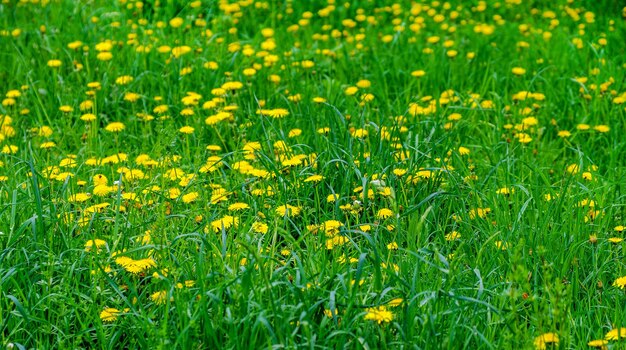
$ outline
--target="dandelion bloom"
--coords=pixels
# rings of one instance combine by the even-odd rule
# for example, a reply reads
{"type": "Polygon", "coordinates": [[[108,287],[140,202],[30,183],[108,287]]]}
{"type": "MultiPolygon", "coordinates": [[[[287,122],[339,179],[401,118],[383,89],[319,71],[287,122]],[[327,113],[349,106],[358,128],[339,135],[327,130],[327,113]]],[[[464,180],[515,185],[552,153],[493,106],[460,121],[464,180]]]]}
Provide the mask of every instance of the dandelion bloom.
{"type": "Polygon", "coordinates": [[[150,258],[135,260],[131,258],[122,256],[115,259],[115,263],[123,267],[126,271],[134,274],[138,274],[147,270],[152,267],[156,267],[156,264],[154,260],[150,258]]]}
{"type": "Polygon", "coordinates": [[[452,231],[444,236],[445,240],[448,241],[453,241],[457,240],[461,238],[461,234],[460,233],[456,231],[452,231]]]}
{"type": "Polygon", "coordinates": [[[169,23],[171,27],[176,28],[180,27],[184,22],[184,20],[183,19],[179,17],[175,17],[170,20],[169,23]]]}
{"type": "Polygon", "coordinates": [[[301,213],[301,208],[287,204],[282,206],[277,207],[275,211],[278,215],[283,216],[297,216],[301,213]]]}
{"type": "Polygon", "coordinates": [[[87,193],[78,193],[70,196],[68,199],[69,202],[74,202],[79,203],[87,201],[90,197],[91,196],[87,193]]]}
{"type": "Polygon", "coordinates": [[[1,152],[4,154],[13,154],[17,153],[19,149],[17,146],[13,145],[4,145],[1,152]]]}
{"type": "Polygon", "coordinates": [[[180,128],[179,131],[180,132],[184,134],[191,134],[193,133],[195,129],[193,127],[189,126],[184,126],[180,128]]]}
{"type": "Polygon", "coordinates": [[[228,229],[232,227],[237,227],[239,223],[239,219],[235,217],[228,215],[227,215],[223,217],[223,218],[215,220],[211,222],[211,226],[214,232],[220,232],[220,231],[228,229]]]}
{"type": "Polygon", "coordinates": [[[331,249],[336,246],[340,246],[348,242],[348,238],[344,236],[335,236],[326,240],[326,248],[330,250],[331,249]]]}
{"type": "Polygon", "coordinates": [[[293,129],[289,131],[288,136],[290,138],[296,137],[301,135],[302,134],[302,130],[300,129],[293,129]]]}
{"type": "Polygon", "coordinates": [[[535,338],[534,342],[535,348],[539,350],[543,350],[546,349],[546,344],[557,344],[559,343],[559,339],[557,334],[553,333],[545,333],[535,338]]]}
{"type": "Polygon", "coordinates": [[[250,77],[255,75],[257,73],[256,69],[252,68],[247,68],[243,70],[243,74],[250,77]]]}
{"type": "Polygon", "coordinates": [[[377,212],[376,217],[380,219],[383,219],[391,217],[393,215],[393,211],[387,208],[382,208],[377,212]]]}
{"type": "Polygon", "coordinates": [[[603,339],[598,339],[600,340],[593,340],[588,342],[587,345],[591,347],[604,348],[607,343],[608,345],[608,341],[603,339]]]}
{"type": "Polygon", "coordinates": [[[614,282],[613,285],[614,286],[616,286],[620,288],[620,289],[624,289],[626,286],[626,276],[625,276],[617,278],[614,282]]]}
{"type": "Polygon", "coordinates": [[[520,76],[525,74],[526,72],[527,71],[523,68],[519,67],[515,67],[512,69],[512,73],[515,75],[520,76]]]}
{"type": "Polygon", "coordinates": [[[52,148],[56,146],[56,143],[52,141],[47,141],[49,142],[45,142],[40,145],[40,148],[45,149],[52,148]]]}
{"type": "Polygon", "coordinates": [[[330,236],[338,234],[340,232],[340,228],[344,226],[343,223],[337,220],[327,220],[321,225],[324,230],[325,233],[330,236]]]}
{"type": "Polygon", "coordinates": [[[91,122],[95,120],[96,120],[96,115],[89,113],[85,114],[84,114],[79,118],[83,121],[87,122],[91,122]]]}
{"type": "Polygon", "coordinates": [[[528,134],[524,133],[520,133],[516,135],[519,142],[524,144],[528,143],[532,141],[532,139],[528,134]]]}
{"type": "Polygon", "coordinates": [[[190,203],[196,201],[199,197],[199,196],[198,192],[192,192],[182,196],[182,201],[185,203],[190,203]]]}
{"type": "Polygon", "coordinates": [[[57,68],[61,66],[62,65],[62,61],[57,59],[52,59],[54,60],[49,60],[47,63],[48,67],[55,68],[57,68]]]}
{"type": "Polygon", "coordinates": [[[167,293],[164,289],[163,291],[159,291],[154,293],[150,296],[150,298],[154,303],[158,305],[162,305],[165,304],[166,300],[167,293]]]}
{"type": "Polygon", "coordinates": [[[250,208],[250,207],[247,203],[237,202],[239,203],[235,203],[229,206],[228,209],[230,211],[237,211],[244,210],[250,208]]]}
{"type": "Polygon", "coordinates": [[[110,52],[106,51],[105,52],[101,52],[97,54],[96,58],[101,61],[108,61],[112,59],[113,57],[113,56],[110,52]]]}
{"type": "Polygon", "coordinates": [[[85,251],[90,252],[94,246],[95,246],[97,250],[98,250],[103,247],[106,246],[107,242],[103,240],[99,239],[92,239],[94,240],[90,240],[85,243],[85,251]]]}
{"type": "Polygon", "coordinates": [[[315,182],[315,183],[319,182],[325,178],[321,175],[313,175],[308,177],[303,181],[306,182],[315,182]]]}
{"type": "Polygon", "coordinates": [[[269,110],[267,114],[271,117],[275,119],[278,119],[283,118],[289,115],[289,111],[285,109],[279,108],[277,109],[275,109],[269,110]]]}
{"type": "Polygon", "coordinates": [[[582,123],[576,126],[577,130],[584,131],[588,130],[590,129],[590,125],[582,123]]]}
{"type": "Polygon", "coordinates": [[[371,87],[371,82],[368,80],[365,79],[358,81],[355,85],[360,88],[367,88],[371,87]]]}
{"type": "Polygon", "coordinates": [[[388,304],[389,306],[394,307],[400,306],[404,301],[403,298],[394,298],[396,299],[392,299],[388,304]]]}
{"type": "Polygon", "coordinates": [[[99,196],[100,197],[105,196],[115,191],[115,187],[109,186],[108,187],[105,183],[104,185],[98,185],[94,186],[93,193],[95,196],[99,196]]]}
{"type": "Polygon", "coordinates": [[[254,222],[252,225],[252,231],[256,233],[264,234],[268,232],[269,228],[270,227],[266,224],[262,222],[254,222]]]}
{"type": "Polygon", "coordinates": [[[118,85],[126,85],[133,81],[135,79],[131,76],[126,75],[116,78],[115,83],[118,85]]]}
{"type": "Polygon", "coordinates": [[[370,320],[378,322],[378,324],[380,324],[384,322],[391,322],[393,319],[393,315],[390,311],[389,312],[385,306],[381,306],[377,308],[368,308],[365,316],[365,320],[370,320]]]}
{"type": "MultiPolygon", "coordinates": [[[[626,328],[623,327],[618,329],[613,329],[606,333],[605,338],[607,340],[618,340],[621,338],[626,338],[626,328]]],[[[624,278],[626,277],[621,277],[624,278]]]]}
{"type": "Polygon", "coordinates": [[[610,130],[609,126],[605,125],[598,125],[594,127],[594,130],[601,133],[605,133],[609,131],[610,130]]]}
{"type": "Polygon", "coordinates": [[[100,319],[104,322],[112,322],[116,321],[119,314],[120,314],[120,310],[113,308],[105,308],[100,314],[100,319]]]}
{"type": "Polygon", "coordinates": [[[358,91],[358,87],[350,86],[351,87],[347,87],[344,91],[345,94],[349,96],[355,95],[358,91]]]}
{"type": "Polygon", "coordinates": [[[106,131],[111,132],[119,132],[125,129],[125,125],[123,123],[119,122],[111,122],[113,123],[109,123],[105,128],[106,131]]]}

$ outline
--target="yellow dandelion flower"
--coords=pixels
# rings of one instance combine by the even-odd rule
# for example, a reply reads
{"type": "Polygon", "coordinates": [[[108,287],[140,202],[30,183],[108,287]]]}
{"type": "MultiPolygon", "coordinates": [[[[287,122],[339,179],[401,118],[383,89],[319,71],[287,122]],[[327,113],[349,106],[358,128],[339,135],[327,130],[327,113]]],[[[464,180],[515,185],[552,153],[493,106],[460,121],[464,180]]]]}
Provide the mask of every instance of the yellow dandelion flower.
{"type": "Polygon", "coordinates": [[[4,154],[13,154],[17,153],[19,149],[17,146],[13,145],[4,145],[1,152],[4,154]]]}
{"type": "Polygon", "coordinates": [[[325,178],[321,175],[313,175],[308,177],[303,181],[306,182],[313,182],[317,183],[323,180],[325,178]]]}
{"type": "Polygon", "coordinates": [[[350,96],[351,96],[355,95],[358,91],[359,90],[358,87],[352,86],[348,86],[344,91],[345,95],[350,96]]]}
{"type": "Polygon", "coordinates": [[[534,343],[536,349],[538,350],[542,350],[546,349],[546,344],[557,344],[559,343],[559,339],[557,334],[553,333],[545,333],[535,338],[534,343]]]}
{"type": "Polygon", "coordinates": [[[600,340],[593,340],[588,342],[587,345],[591,347],[602,348],[606,348],[606,344],[608,344],[608,341],[603,339],[598,339],[600,340]]]}
{"type": "Polygon", "coordinates": [[[376,215],[377,218],[382,219],[388,218],[392,216],[394,214],[393,211],[387,208],[383,208],[379,210],[378,211],[376,215]]]}
{"type": "Polygon", "coordinates": [[[105,308],[99,315],[100,319],[104,322],[112,322],[116,321],[118,317],[121,312],[120,310],[113,308],[105,308]]]}
{"type": "Polygon", "coordinates": [[[40,148],[45,149],[47,149],[52,148],[56,146],[56,143],[52,141],[47,141],[49,142],[45,142],[40,145],[40,148]]]}
{"type": "Polygon", "coordinates": [[[93,195],[101,197],[105,196],[115,191],[116,189],[117,188],[110,186],[105,185],[107,184],[103,184],[99,185],[95,185],[93,191],[93,195]]]}
{"type": "Polygon", "coordinates": [[[195,201],[199,198],[199,196],[198,192],[192,192],[182,196],[182,201],[185,203],[191,203],[195,201]]]}
{"type": "Polygon", "coordinates": [[[189,126],[184,126],[180,128],[179,131],[180,132],[184,134],[191,134],[193,133],[195,129],[193,127],[189,126]]]}
{"type": "Polygon", "coordinates": [[[458,151],[460,155],[468,155],[470,154],[470,150],[467,148],[462,146],[460,147],[459,147],[458,151]]]}
{"type": "Polygon", "coordinates": [[[397,307],[403,304],[404,300],[403,298],[395,298],[390,301],[387,305],[391,307],[397,307]]]}
{"type": "Polygon", "coordinates": [[[78,194],[71,195],[68,199],[69,202],[72,202],[79,203],[87,201],[90,197],[91,196],[87,193],[76,193],[78,194]]]}
{"type": "Polygon", "coordinates": [[[85,114],[83,114],[80,118],[82,121],[87,122],[91,122],[97,119],[96,115],[89,113],[85,114]]]}
{"type": "Polygon", "coordinates": [[[266,114],[275,119],[280,119],[285,117],[289,115],[289,111],[285,109],[279,108],[277,109],[272,109],[268,111],[268,113],[266,114]]]}
{"type": "Polygon", "coordinates": [[[97,54],[96,58],[101,61],[108,61],[112,59],[113,57],[112,53],[111,53],[107,51],[104,51],[97,54]]]}
{"type": "Polygon", "coordinates": [[[330,250],[331,249],[332,249],[336,246],[340,246],[348,242],[348,238],[344,236],[339,235],[333,237],[326,240],[326,248],[330,250]]]}
{"type": "Polygon", "coordinates": [[[621,338],[626,338],[626,328],[623,327],[618,329],[613,329],[606,333],[605,338],[607,340],[618,340],[621,338]]]}
{"type": "Polygon", "coordinates": [[[237,202],[239,203],[234,203],[229,206],[228,209],[230,211],[239,211],[244,210],[250,208],[250,207],[247,203],[237,202]]]}
{"type": "Polygon", "coordinates": [[[523,144],[530,143],[533,139],[528,134],[524,133],[518,133],[516,136],[519,142],[523,144]]]}
{"type": "Polygon", "coordinates": [[[368,308],[365,316],[364,317],[365,320],[370,320],[375,321],[379,324],[382,324],[383,322],[388,323],[392,321],[394,317],[392,313],[384,306],[380,306],[376,308],[368,308]]]}
{"type": "Polygon", "coordinates": [[[590,129],[590,125],[582,123],[576,126],[577,130],[584,131],[588,130],[590,129]]]}
{"type": "Polygon", "coordinates": [[[116,78],[115,83],[118,85],[126,85],[132,82],[135,79],[131,76],[126,75],[116,78]]]}
{"type": "Polygon", "coordinates": [[[512,69],[512,73],[515,75],[520,76],[525,74],[527,70],[521,67],[515,67],[513,68],[512,69]]]}
{"type": "Polygon", "coordinates": [[[125,125],[123,123],[119,122],[111,122],[113,123],[109,123],[105,128],[106,131],[116,133],[121,131],[125,129],[125,125]]]}
{"type": "Polygon", "coordinates": [[[166,303],[167,299],[167,292],[164,290],[160,291],[158,291],[150,295],[150,299],[157,305],[162,305],[166,303]]]}
{"type": "Polygon", "coordinates": [[[360,88],[365,89],[371,87],[371,82],[368,80],[365,79],[358,81],[355,85],[360,88]]]}
{"type": "Polygon", "coordinates": [[[301,208],[299,207],[287,204],[277,207],[275,210],[276,214],[277,214],[284,217],[285,216],[297,216],[301,213],[301,208]]]}
{"type": "Polygon", "coordinates": [[[620,277],[615,280],[612,285],[615,286],[619,287],[620,289],[624,289],[626,286],[626,276],[622,276],[624,277],[620,277]]]}
{"type": "Polygon", "coordinates": [[[601,133],[606,133],[611,130],[610,129],[609,126],[605,125],[598,125],[594,127],[594,130],[601,133]]]}
{"type": "Polygon", "coordinates": [[[107,246],[107,242],[103,240],[99,239],[91,239],[93,240],[88,240],[85,244],[85,251],[90,252],[93,248],[94,246],[99,252],[100,248],[107,246]]]}
{"type": "Polygon", "coordinates": [[[49,60],[47,63],[48,67],[55,68],[57,68],[61,66],[62,65],[62,61],[57,59],[52,59],[54,60],[49,60]]]}
{"type": "Polygon", "coordinates": [[[461,234],[460,233],[456,231],[452,231],[444,236],[445,240],[448,241],[453,241],[457,240],[461,238],[461,234]]]}
{"type": "Polygon", "coordinates": [[[252,223],[252,231],[256,233],[264,234],[267,233],[269,228],[268,225],[262,222],[257,222],[259,221],[252,223]]]}
{"type": "Polygon", "coordinates": [[[331,194],[329,195],[328,195],[326,200],[327,200],[328,203],[332,203],[336,201],[339,197],[337,194],[331,194]]]}
{"type": "Polygon", "coordinates": [[[74,110],[73,107],[67,105],[63,105],[59,107],[59,111],[63,112],[64,113],[69,113],[73,111],[74,110]]]}
{"type": "Polygon", "coordinates": [[[135,260],[128,257],[122,256],[115,259],[115,263],[123,268],[128,272],[135,274],[141,273],[151,268],[156,267],[156,263],[153,259],[149,258],[135,260]]]}

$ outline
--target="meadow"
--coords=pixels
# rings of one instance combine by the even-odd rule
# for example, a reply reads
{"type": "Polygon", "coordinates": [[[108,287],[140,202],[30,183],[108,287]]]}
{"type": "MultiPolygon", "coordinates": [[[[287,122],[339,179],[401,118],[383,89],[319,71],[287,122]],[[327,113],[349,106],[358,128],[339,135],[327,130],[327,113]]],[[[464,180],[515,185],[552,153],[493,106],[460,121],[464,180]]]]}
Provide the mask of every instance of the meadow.
{"type": "Polygon", "coordinates": [[[0,346],[9,349],[218,349],[587,349],[620,349],[626,347],[626,141],[626,4],[619,1],[523,0],[464,1],[206,0],[184,2],[161,0],[2,0],[0,8],[0,346]]]}

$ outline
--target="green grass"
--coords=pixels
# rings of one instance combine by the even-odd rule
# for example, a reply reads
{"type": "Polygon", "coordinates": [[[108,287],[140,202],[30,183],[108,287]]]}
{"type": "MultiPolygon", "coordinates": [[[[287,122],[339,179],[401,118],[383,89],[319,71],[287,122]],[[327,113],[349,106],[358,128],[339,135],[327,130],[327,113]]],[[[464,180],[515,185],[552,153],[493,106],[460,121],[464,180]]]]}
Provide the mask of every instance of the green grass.
{"type": "Polygon", "coordinates": [[[625,345],[609,332],[626,326],[624,249],[626,158],[626,85],[626,10],[614,1],[457,1],[453,2],[299,1],[145,1],[118,1],[4,1],[0,6],[0,78],[3,97],[0,116],[0,343],[7,348],[219,348],[480,349],[589,348],[589,341],[605,339],[612,350],[625,345]]]}

